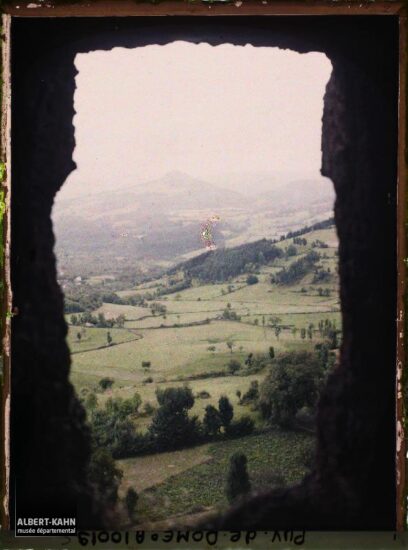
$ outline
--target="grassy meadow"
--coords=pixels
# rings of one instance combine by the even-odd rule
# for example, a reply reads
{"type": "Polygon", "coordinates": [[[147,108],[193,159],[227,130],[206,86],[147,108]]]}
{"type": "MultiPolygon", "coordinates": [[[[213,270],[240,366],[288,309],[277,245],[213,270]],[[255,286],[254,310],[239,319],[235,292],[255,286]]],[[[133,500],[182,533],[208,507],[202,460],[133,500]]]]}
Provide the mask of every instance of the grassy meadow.
{"type": "MultiPolygon", "coordinates": [[[[72,353],[71,379],[80,397],[95,391],[98,408],[102,408],[110,397],[130,398],[136,392],[140,394],[142,406],[148,403],[157,408],[156,389],[188,385],[195,396],[194,407],[188,412],[202,420],[207,406],[217,406],[220,396],[227,395],[234,409],[234,419],[248,414],[254,421],[256,429],[251,435],[158,454],[117,460],[117,466],[124,472],[118,494],[122,498],[129,487],[133,487],[139,495],[136,511],[137,525],[199,513],[227,505],[224,490],[229,458],[237,450],[246,453],[252,490],[260,490],[278,481],[288,485],[299,482],[308,470],[301,457],[314,443],[314,434],[298,431],[283,431],[266,424],[257,409],[242,403],[239,397],[247,391],[255,380],[261,385],[268,372],[268,367],[253,373],[247,373],[244,365],[249,354],[266,354],[272,345],[276,355],[291,351],[312,350],[323,339],[317,328],[320,321],[329,320],[341,329],[337,268],[337,239],[334,227],[305,234],[308,244],[298,246],[296,255],[277,259],[258,268],[256,284],[248,284],[246,272],[224,283],[202,283],[194,280],[189,288],[172,293],[159,295],[147,303],[147,307],[106,303],[94,310],[94,314],[102,313],[108,319],[122,314],[125,318],[122,328],[105,328],[69,326],[68,342],[72,353]],[[271,282],[271,277],[311,251],[314,240],[324,243],[318,265],[331,274],[325,281],[314,282],[314,273],[310,272],[294,284],[284,285],[271,282]],[[98,382],[105,377],[114,379],[112,386],[103,392],[98,387],[98,382]],[[228,367],[230,360],[237,360],[243,367],[233,374],[228,367]],[[152,313],[150,307],[153,302],[165,307],[165,313],[152,313]],[[241,319],[225,319],[225,309],[236,313],[241,319]],[[311,334],[302,337],[302,330],[311,326],[311,334]],[[274,328],[279,324],[279,334],[274,328]]],[[[123,298],[144,294],[168,286],[168,276],[118,291],[117,295],[123,298]]],[[[142,415],[133,421],[140,432],[147,432],[152,416],[142,415]]],[[[293,238],[276,243],[283,250],[293,243],[293,238]]],[[[96,276],[91,279],[94,286],[100,280],[96,276]]]]}

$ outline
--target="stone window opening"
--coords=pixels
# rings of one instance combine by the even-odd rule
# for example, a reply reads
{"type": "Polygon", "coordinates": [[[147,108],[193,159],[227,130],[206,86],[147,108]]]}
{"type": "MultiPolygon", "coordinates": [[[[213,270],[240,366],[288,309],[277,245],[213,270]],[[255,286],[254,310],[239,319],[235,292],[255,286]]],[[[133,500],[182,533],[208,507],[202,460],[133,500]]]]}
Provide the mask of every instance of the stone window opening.
{"type": "MultiPolygon", "coordinates": [[[[61,506],[61,514],[77,506],[82,527],[102,527],[106,522],[85,476],[90,447],[84,412],[68,379],[70,362],[61,291],[57,283],[51,213],[55,194],[75,167],[72,157],[74,147],[73,98],[75,87],[74,55],[81,52],[172,41],[175,36],[195,42],[246,44],[288,48],[298,52],[319,51],[325,53],[334,67],[324,101],[322,144],[322,174],[332,179],[336,191],[335,220],[340,241],[339,250],[343,339],[339,368],[331,376],[321,398],[318,416],[318,451],[315,472],[296,487],[254,498],[250,503],[239,505],[210,525],[222,529],[269,529],[272,521],[277,528],[342,529],[393,529],[396,521],[395,425],[396,259],[396,235],[398,64],[398,21],[396,17],[296,17],[242,18],[167,18],[158,24],[147,18],[52,20],[15,19],[11,27],[12,73],[12,128],[11,281],[14,307],[20,312],[12,320],[11,484],[16,479],[19,503],[37,509],[61,506]],[[24,496],[18,492],[18,487],[24,487],[24,496]]],[[[15,508],[11,491],[10,512],[15,508]]]]}

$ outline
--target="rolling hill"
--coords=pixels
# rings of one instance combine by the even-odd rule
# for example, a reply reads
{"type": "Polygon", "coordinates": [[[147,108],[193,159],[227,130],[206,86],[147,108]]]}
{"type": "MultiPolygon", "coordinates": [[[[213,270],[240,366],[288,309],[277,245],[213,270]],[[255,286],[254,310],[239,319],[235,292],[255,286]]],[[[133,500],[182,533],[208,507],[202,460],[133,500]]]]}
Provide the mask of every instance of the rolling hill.
{"type": "Polygon", "coordinates": [[[111,192],[85,193],[79,198],[64,198],[63,192],[56,199],[53,212],[53,220],[56,237],[56,252],[61,266],[78,272],[86,266],[87,274],[110,271],[115,272],[123,266],[132,265],[136,260],[146,266],[171,265],[195,255],[202,253],[204,246],[200,237],[201,227],[214,213],[221,219],[214,228],[214,237],[218,247],[229,247],[266,238],[277,238],[289,228],[295,229],[327,217],[333,208],[334,194],[330,181],[321,177],[314,179],[290,182],[283,180],[275,184],[270,191],[264,192],[267,187],[265,180],[260,189],[251,196],[201,180],[175,170],[156,180],[125,187],[112,187],[111,192]]]}

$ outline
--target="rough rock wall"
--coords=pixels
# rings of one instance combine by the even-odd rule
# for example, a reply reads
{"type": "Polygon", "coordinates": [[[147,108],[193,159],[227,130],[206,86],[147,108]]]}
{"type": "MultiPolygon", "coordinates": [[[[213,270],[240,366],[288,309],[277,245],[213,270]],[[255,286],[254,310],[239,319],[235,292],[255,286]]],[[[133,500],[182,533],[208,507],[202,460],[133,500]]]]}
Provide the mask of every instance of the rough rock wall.
{"type": "Polygon", "coordinates": [[[40,37],[37,48],[18,48],[15,35],[13,66],[12,206],[12,277],[13,305],[19,310],[12,322],[12,381],[11,454],[12,458],[11,491],[12,500],[10,510],[13,514],[15,490],[18,511],[31,510],[44,515],[76,515],[77,504],[83,507],[81,514],[85,524],[97,525],[100,519],[93,503],[91,491],[87,485],[85,472],[90,450],[89,433],[85,423],[85,414],[68,380],[70,363],[69,349],[65,341],[67,328],[63,315],[63,296],[56,279],[56,264],[53,251],[54,239],[51,220],[51,212],[54,196],[75,166],[72,160],[74,146],[73,103],[75,70],[72,55],[58,56],[46,52],[45,37],[40,37]]]}
{"type": "Polygon", "coordinates": [[[63,21],[14,22],[14,38],[12,206],[12,284],[15,304],[19,310],[12,327],[12,472],[25,494],[18,492],[18,504],[65,503],[67,508],[81,502],[82,523],[92,527],[104,522],[86,482],[85,469],[89,454],[89,437],[83,411],[68,380],[70,361],[66,343],[61,291],[57,285],[50,214],[55,194],[73,168],[74,129],[72,124],[75,69],[73,63],[75,52],[110,48],[117,45],[127,47],[182,38],[198,42],[204,35],[211,45],[227,41],[290,48],[301,52],[324,51],[333,62],[333,74],[327,88],[323,121],[323,173],[333,180],[337,194],[335,213],[340,242],[340,270],[344,336],[340,366],[330,379],[319,404],[317,470],[298,487],[257,496],[211,522],[211,527],[234,528],[306,527],[311,528],[393,528],[395,519],[394,410],[395,281],[396,99],[396,18],[345,19],[281,18],[228,20],[228,30],[217,20],[160,20],[159,32],[151,21],[63,21]]]}
{"type": "Polygon", "coordinates": [[[395,53],[399,44],[391,39],[387,48],[370,32],[363,48],[357,46],[344,52],[333,52],[334,72],[326,93],[322,135],[323,173],[333,180],[336,192],[335,217],[339,240],[339,265],[343,327],[343,340],[339,369],[330,379],[320,403],[318,422],[318,471],[325,484],[335,481],[334,490],[344,497],[351,527],[392,528],[396,505],[395,482],[395,410],[396,228],[395,211],[396,207],[397,87],[397,71],[395,53]]]}
{"type": "Polygon", "coordinates": [[[254,529],[265,529],[272,524],[279,528],[340,529],[393,529],[395,525],[396,496],[395,491],[395,373],[396,259],[395,255],[396,229],[395,209],[396,205],[397,87],[396,44],[391,25],[388,29],[373,26],[321,44],[333,63],[333,72],[325,93],[322,140],[322,173],[332,179],[336,192],[335,217],[339,240],[339,263],[343,328],[343,338],[339,367],[330,377],[320,400],[317,421],[317,460],[314,472],[298,487],[259,495],[238,506],[221,519],[217,518],[210,525],[228,529],[241,524],[254,529]]]}

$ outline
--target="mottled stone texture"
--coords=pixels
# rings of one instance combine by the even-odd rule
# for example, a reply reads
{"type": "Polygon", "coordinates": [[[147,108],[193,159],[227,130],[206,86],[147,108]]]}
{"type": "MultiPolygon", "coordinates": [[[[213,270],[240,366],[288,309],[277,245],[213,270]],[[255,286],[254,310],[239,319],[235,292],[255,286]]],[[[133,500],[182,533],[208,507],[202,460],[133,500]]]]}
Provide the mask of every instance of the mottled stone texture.
{"type": "Polygon", "coordinates": [[[92,518],[92,494],[86,484],[85,469],[89,454],[89,433],[85,425],[85,414],[76,397],[72,386],[68,381],[70,363],[69,350],[65,340],[67,329],[63,316],[63,297],[56,280],[56,269],[53,251],[54,239],[50,217],[54,196],[68,175],[75,167],[71,157],[74,148],[73,101],[75,71],[72,56],[63,59],[51,53],[37,59],[37,50],[28,43],[22,52],[15,37],[15,55],[13,67],[12,207],[12,279],[13,301],[19,312],[12,322],[12,462],[11,493],[16,492],[17,510],[32,510],[41,513],[75,513],[77,502],[82,502],[92,518]]]}
{"type": "Polygon", "coordinates": [[[315,471],[296,488],[259,495],[231,510],[225,517],[215,518],[211,526],[230,529],[301,527],[316,529],[393,529],[395,522],[395,421],[394,402],[396,275],[395,271],[396,115],[397,93],[397,20],[392,16],[364,18],[195,18],[99,20],[34,21],[14,20],[13,30],[12,285],[15,305],[20,310],[12,325],[12,493],[17,479],[17,505],[65,511],[79,504],[82,526],[102,526],[104,519],[86,482],[86,465],[89,458],[89,436],[83,411],[68,380],[70,363],[61,293],[57,284],[50,215],[54,196],[73,168],[74,129],[72,124],[75,81],[74,54],[117,46],[132,47],[156,42],[164,44],[176,38],[213,44],[226,42],[290,48],[301,52],[324,51],[333,62],[333,73],[326,92],[322,135],[323,173],[333,180],[337,194],[335,214],[340,241],[340,270],[344,336],[340,366],[330,378],[319,406],[317,462],[315,471]]]}

